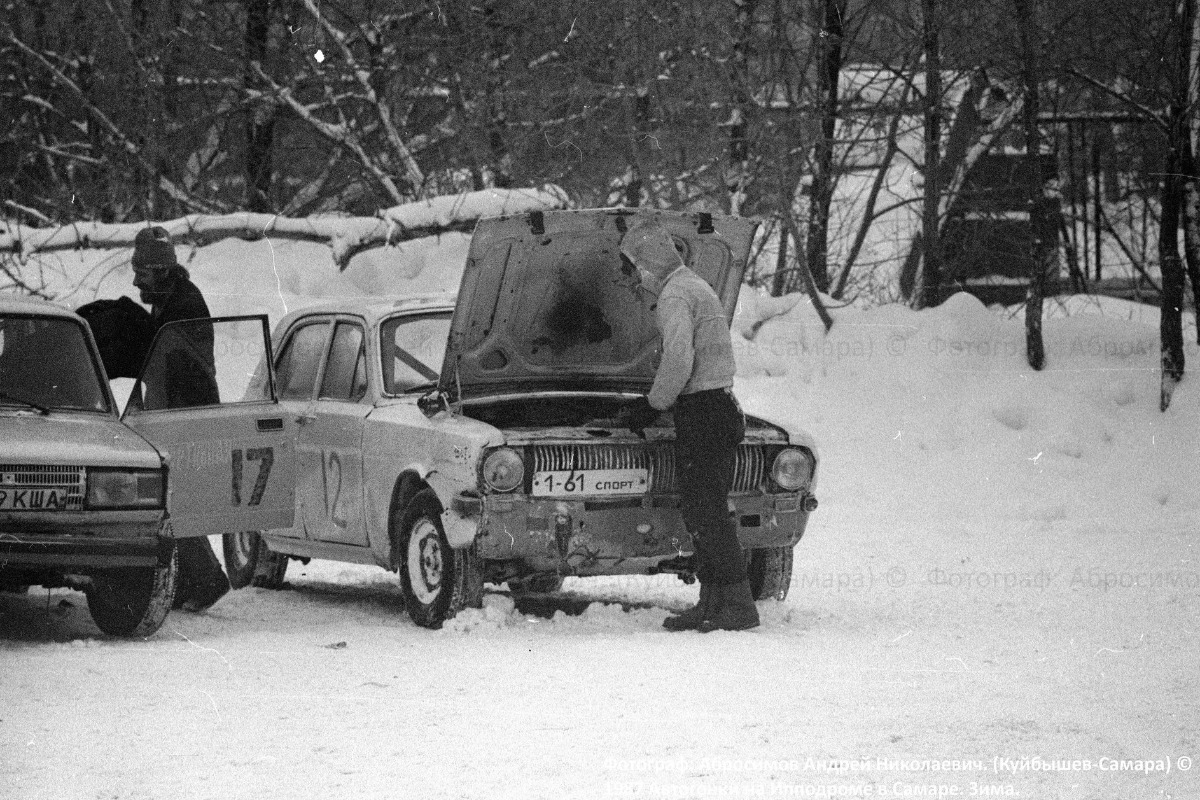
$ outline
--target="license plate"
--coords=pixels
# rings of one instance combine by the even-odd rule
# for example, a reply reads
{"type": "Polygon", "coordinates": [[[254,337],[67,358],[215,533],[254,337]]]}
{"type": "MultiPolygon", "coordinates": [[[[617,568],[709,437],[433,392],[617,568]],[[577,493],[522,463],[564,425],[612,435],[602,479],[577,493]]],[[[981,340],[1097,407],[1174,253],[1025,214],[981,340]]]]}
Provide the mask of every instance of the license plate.
{"type": "Polygon", "coordinates": [[[648,471],[644,469],[599,469],[595,470],[569,470],[541,471],[533,473],[532,494],[536,496],[584,496],[644,494],[648,489],[648,471]]]}
{"type": "Polygon", "coordinates": [[[27,488],[11,487],[2,487],[0,491],[0,511],[48,511],[61,510],[67,507],[69,489],[61,487],[27,488]]]}

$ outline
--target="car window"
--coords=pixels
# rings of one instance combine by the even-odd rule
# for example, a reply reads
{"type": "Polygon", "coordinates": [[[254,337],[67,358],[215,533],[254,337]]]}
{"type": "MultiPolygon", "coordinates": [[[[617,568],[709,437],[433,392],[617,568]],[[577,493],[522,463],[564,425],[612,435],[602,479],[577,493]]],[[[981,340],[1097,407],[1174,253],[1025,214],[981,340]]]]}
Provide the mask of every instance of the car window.
{"type": "Polygon", "coordinates": [[[278,393],[281,400],[298,400],[309,399],[312,395],[328,330],[328,320],[320,320],[319,322],[309,323],[293,331],[280,354],[276,370],[278,393]]]}
{"type": "Polygon", "coordinates": [[[267,335],[266,322],[262,315],[220,318],[204,318],[169,322],[160,329],[145,362],[132,401],[135,409],[147,411],[201,407],[236,402],[273,401],[264,367],[267,335]]]}
{"type": "Polygon", "coordinates": [[[0,322],[0,406],[31,405],[49,409],[79,410],[103,412],[108,410],[108,402],[98,367],[81,324],[72,319],[26,315],[2,315],[0,322]]]}
{"type": "Polygon", "coordinates": [[[451,318],[449,313],[405,316],[389,319],[381,327],[381,365],[384,378],[384,392],[390,394],[400,394],[410,389],[436,383],[445,354],[451,318]]]}
{"type": "Polygon", "coordinates": [[[364,397],[366,390],[364,336],[361,326],[352,323],[340,322],[336,325],[319,397],[324,399],[347,400],[356,402],[364,397]]]}

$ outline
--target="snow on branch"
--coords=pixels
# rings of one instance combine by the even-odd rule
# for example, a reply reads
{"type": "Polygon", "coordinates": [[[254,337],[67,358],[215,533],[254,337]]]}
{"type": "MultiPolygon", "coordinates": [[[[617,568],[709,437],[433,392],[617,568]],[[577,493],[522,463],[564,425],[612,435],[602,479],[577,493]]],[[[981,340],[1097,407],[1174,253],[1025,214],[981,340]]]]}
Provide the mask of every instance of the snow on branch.
{"type": "MultiPolygon", "coordinates": [[[[262,213],[239,213],[219,215],[192,215],[157,223],[169,232],[173,241],[202,245],[234,237],[252,240],[263,238],[324,242],[331,247],[333,262],[344,270],[353,254],[372,248],[450,232],[469,232],[480,218],[566,208],[569,202],[564,191],[554,185],[539,189],[485,190],[407,203],[382,210],[374,217],[322,217],[294,218],[262,213]]],[[[34,227],[0,219],[0,252],[14,253],[21,261],[35,254],[65,250],[91,248],[100,249],[131,248],[137,232],[151,223],[121,223],[80,222],[56,227],[34,227]]]]}

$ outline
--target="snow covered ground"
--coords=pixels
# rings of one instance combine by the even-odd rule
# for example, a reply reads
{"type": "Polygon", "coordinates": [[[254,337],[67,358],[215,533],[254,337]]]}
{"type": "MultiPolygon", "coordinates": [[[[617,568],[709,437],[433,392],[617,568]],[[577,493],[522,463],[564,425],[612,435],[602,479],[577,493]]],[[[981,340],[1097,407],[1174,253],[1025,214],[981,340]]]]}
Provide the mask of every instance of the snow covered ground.
{"type": "MultiPolygon", "coordinates": [[[[1200,641],[1200,381],[1200,347],[1188,345],[1189,375],[1168,413],[1159,414],[1156,314],[1129,304],[1072,299],[1046,322],[1049,367],[1038,374],[1024,366],[1022,324],[963,295],[921,314],[899,306],[841,310],[828,338],[805,300],[743,339],[751,324],[779,302],[745,292],[737,325],[738,395],[748,411],[798,421],[821,443],[820,505],[800,546],[789,599],[759,604],[764,625],[748,633],[669,634],[660,627],[667,610],[693,602],[697,590],[669,577],[571,580],[554,608],[517,610],[503,593],[434,633],[408,622],[394,577],[381,570],[318,561],[289,567],[290,590],[242,589],[203,614],[174,613],[150,641],[107,640],[91,625],[83,595],[63,589],[0,596],[0,798],[501,798],[926,796],[1125,799],[1200,797],[1200,641]]],[[[338,276],[312,245],[225,242],[199,251],[189,266],[217,313],[280,312],[317,295],[454,288],[466,237],[449,237],[395,254],[372,250],[338,276]]],[[[127,262],[74,264],[67,255],[63,276],[90,275],[68,304],[131,292],[127,262]]]]}

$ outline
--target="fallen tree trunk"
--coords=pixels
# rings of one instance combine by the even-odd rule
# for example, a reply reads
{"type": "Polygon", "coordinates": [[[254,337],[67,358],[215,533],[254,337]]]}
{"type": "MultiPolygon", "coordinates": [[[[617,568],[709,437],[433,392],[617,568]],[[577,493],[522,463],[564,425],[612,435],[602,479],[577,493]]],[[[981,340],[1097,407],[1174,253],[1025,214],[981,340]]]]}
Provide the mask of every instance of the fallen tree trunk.
{"type": "MultiPolygon", "coordinates": [[[[174,242],[203,245],[229,238],[255,240],[267,237],[276,239],[321,242],[330,245],[333,262],[343,271],[355,254],[373,248],[445,233],[471,231],[480,217],[567,208],[567,197],[560,188],[548,187],[541,189],[507,190],[486,190],[399,205],[379,212],[375,217],[321,217],[293,218],[261,213],[210,215],[197,214],[156,223],[168,231],[174,242]]],[[[88,248],[111,249],[133,246],[134,237],[148,222],[112,224],[93,222],[81,222],[55,227],[34,227],[12,223],[0,230],[0,252],[10,252],[22,261],[40,253],[88,248]]]]}

